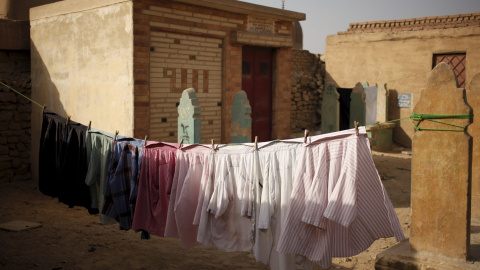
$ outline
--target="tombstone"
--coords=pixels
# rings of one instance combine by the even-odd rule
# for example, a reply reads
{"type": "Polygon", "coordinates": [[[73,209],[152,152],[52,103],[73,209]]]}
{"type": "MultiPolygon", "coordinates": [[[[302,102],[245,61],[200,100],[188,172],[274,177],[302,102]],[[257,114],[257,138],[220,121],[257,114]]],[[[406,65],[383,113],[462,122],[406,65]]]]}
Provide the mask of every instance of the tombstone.
{"type": "Polygon", "coordinates": [[[340,96],[335,87],[334,83],[328,83],[325,89],[322,94],[322,115],[321,130],[322,134],[324,134],[332,132],[339,131],[339,115],[340,109],[339,98],[340,96]]]}
{"type": "Polygon", "coordinates": [[[391,151],[393,144],[393,130],[395,126],[395,123],[384,123],[388,121],[388,91],[386,88],[386,84],[382,83],[376,85],[376,120],[379,124],[372,125],[367,127],[367,133],[371,139],[372,150],[381,151],[391,151]]]}
{"type": "MultiPolygon", "coordinates": [[[[412,144],[411,205],[411,217],[410,240],[401,243],[377,255],[376,269],[476,269],[480,268],[480,262],[468,262],[470,243],[470,165],[472,160],[471,143],[471,137],[465,132],[419,130],[414,133],[412,144]]],[[[464,97],[464,90],[458,88],[455,75],[450,67],[446,63],[441,63],[434,68],[428,79],[427,88],[422,91],[420,99],[414,109],[415,113],[424,114],[449,115],[472,114],[471,108],[466,104],[464,97]]],[[[418,126],[427,129],[459,129],[430,121],[422,121],[418,126]]],[[[462,126],[468,126],[471,119],[441,119],[440,121],[462,126]]]]}
{"type": "Polygon", "coordinates": [[[477,225],[480,224],[480,150],[480,104],[480,73],[476,73],[471,81],[470,85],[470,89],[467,89],[467,100],[468,104],[472,107],[474,115],[477,115],[477,119],[473,118],[473,122],[468,128],[468,132],[473,138],[473,149],[475,149],[472,154],[472,201],[471,205],[472,213],[471,212],[472,217],[471,220],[475,222],[477,225]]]}
{"type": "Polygon", "coordinates": [[[350,96],[351,101],[350,102],[350,113],[349,126],[351,128],[355,128],[354,121],[356,121],[359,123],[359,126],[365,126],[365,112],[366,108],[365,103],[365,93],[363,85],[361,83],[357,83],[355,87],[354,87],[350,96]]]}
{"type": "Polygon", "coordinates": [[[377,93],[378,95],[377,86],[375,85],[373,86],[368,86],[364,88],[365,93],[366,97],[365,99],[366,107],[366,117],[365,124],[367,125],[371,125],[377,123],[377,93]]]}
{"type": "Polygon", "coordinates": [[[379,123],[383,123],[387,121],[388,121],[388,90],[386,89],[386,85],[387,84],[381,83],[377,85],[377,115],[376,119],[379,123]]]}
{"type": "Polygon", "coordinates": [[[241,90],[235,94],[235,95],[231,112],[232,116],[231,125],[231,143],[244,143],[251,142],[251,128],[252,124],[251,113],[251,107],[248,100],[246,92],[243,90],[241,90]]]}
{"type": "Polygon", "coordinates": [[[200,114],[201,110],[198,99],[196,98],[196,94],[195,89],[190,88],[183,91],[178,108],[178,139],[179,143],[183,138],[183,143],[188,144],[201,143],[201,123],[200,114]]]}
{"type": "MultiPolygon", "coordinates": [[[[470,200],[469,193],[469,165],[471,161],[470,137],[464,132],[434,131],[418,131],[413,135],[412,156],[412,192],[411,196],[412,215],[411,238],[410,243],[413,249],[440,254],[450,257],[461,259],[465,259],[468,254],[469,240],[468,220],[470,200]]],[[[457,87],[456,78],[451,68],[447,64],[441,63],[433,70],[428,80],[426,89],[421,93],[421,97],[414,109],[414,113],[427,114],[472,114],[471,110],[464,100],[464,90],[457,87]]],[[[447,126],[427,121],[419,124],[424,128],[443,129],[447,126]]],[[[470,123],[470,119],[445,119],[441,121],[466,126],[470,123]]]]}

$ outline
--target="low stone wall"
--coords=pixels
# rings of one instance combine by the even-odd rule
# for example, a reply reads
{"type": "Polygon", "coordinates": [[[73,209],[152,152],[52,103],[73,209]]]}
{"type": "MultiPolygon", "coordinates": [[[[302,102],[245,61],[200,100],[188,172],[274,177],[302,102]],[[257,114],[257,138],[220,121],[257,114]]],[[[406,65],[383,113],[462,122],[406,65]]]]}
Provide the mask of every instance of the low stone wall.
{"type": "Polygon", "coordinates": [[[292,77],[291,124],[291,134],[302,133],[304,129],[308,129],[311,131],[315,131],[320,130],[321,118],[321,96],[324,86],[325,64],[320,58],[321,55],[313,54],[306,50],[293,50],[292,77]]]}
{"type": "MultiPolygon", "coordinates": [[[[30,165],[31,142],[30,135],[30,131],[31,105],[30,101],[10,90],[6,87],[0,84],[0,181],[26,180],[31,178],[30,165]]],[[[30,67],[30,51],[20,51],[0,50],[0,81],[10,86],[14,89],[29,97],[31,92],[30,67]]]]}

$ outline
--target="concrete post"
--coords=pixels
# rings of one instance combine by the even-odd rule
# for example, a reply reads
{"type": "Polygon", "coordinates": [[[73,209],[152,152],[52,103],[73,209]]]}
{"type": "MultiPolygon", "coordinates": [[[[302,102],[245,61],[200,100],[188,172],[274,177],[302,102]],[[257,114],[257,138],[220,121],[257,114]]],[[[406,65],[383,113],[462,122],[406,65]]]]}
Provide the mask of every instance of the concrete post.
{"type": "MultiPolygon", "coordinates": [[[[377,255],[376,269],[480,269],[480,261],[468,261],[470,253],[470,222],[472,142],[471,137],[465,132],[419,130],[413,135],[412,156],[411,199],[411,217],[410,240],[401,243],[377,255]]],[[[420,99],[413,111],[419,114],[447,114],[456,115],[473,113],[464,98],[465,90],[457,87],[456,77],[452,69],[446,63],[439,63],[430,74],[427,84],[427,88],[422,91],[420,99]]],[[[459,128],[429,121],[422,121],[418,127],[429,129],[457,129],[459,128]]],[[[462,126],[468,126],[472,119],[441,119],[440,121],[462,126]]]]}
{"type": "Polygon", "coordinates": [[[480,73],[477,73],[471,81],[470,87],[467,91],[466,95],[468,104],[472,107],[474,115],[477,115],[476,119],[474,118],[472,124],[468,128],[468,132],[473,138],[473,149],[475,149],[472,154],[472,188],[471,219],[473,224],[474,220],[476,224],[480,224],[480,149],[480,81],[480,73]]]}

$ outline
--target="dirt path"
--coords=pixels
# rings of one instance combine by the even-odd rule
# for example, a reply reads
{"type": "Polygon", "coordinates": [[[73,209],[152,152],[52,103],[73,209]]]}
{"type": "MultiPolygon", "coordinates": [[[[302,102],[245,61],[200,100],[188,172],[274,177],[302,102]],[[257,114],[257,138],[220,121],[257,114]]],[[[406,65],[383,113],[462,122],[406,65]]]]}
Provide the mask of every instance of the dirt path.
{"type": "MultiPolygon", "coordinates": [[[[54,199],[40,193],[33,180],[21,182],[3,183],[0,192],[0,223],[16,220],[22,220],[41,223],[42,227],[18,232],[0,231],[0,269],[269,269],[269,267],[255,261],[251,253],[228,253],[201,246],[188,250],[181,248],[178,239],[153,237],[149,240],[140,240],[140,234],[132,231],[120,231],[117,225],[106,226],[99,224],[98,215],[91,215],[83,208],[70,208],[54,199]]],[[[375,163],[394,206],[405,234],[409,237],[410,211],[410,156],[399,154],[382,154],[373,152],[375,163]]],[[[332,269],[373,269],[376,254],[397,243],[392,238],[378,240],[365,252],[350,258],[334,258],[332,269]]]]}

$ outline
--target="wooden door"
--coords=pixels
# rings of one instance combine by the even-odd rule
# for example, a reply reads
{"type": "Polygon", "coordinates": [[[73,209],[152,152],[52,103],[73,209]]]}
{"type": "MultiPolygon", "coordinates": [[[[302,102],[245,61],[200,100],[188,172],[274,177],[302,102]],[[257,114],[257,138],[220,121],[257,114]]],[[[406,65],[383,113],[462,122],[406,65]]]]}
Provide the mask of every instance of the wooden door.
{"type": "Polygon", "coordinates": [[[252,142],[257,135],[259,141],[271,141],[272,115],[272,48],[244,46],[242,52],[242,88],[247,94],[252,110],[252,142]]]}

